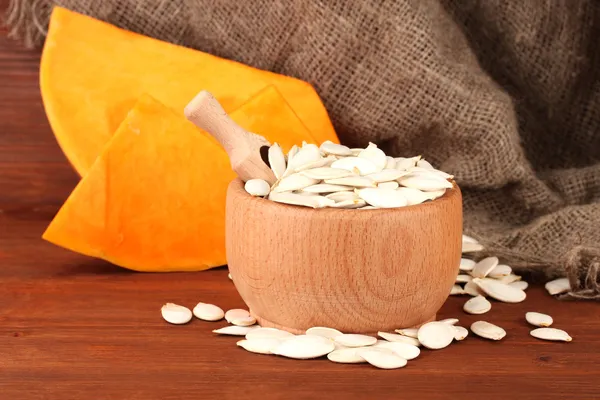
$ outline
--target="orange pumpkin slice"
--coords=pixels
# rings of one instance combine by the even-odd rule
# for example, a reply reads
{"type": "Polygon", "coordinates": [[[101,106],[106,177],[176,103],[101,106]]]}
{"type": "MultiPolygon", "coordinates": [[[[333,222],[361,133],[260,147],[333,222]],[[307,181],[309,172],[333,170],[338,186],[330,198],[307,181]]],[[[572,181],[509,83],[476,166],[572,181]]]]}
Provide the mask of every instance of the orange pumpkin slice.
{"type": "MultiPolygon", "coordinates": [[[[94,163],[63,205],[44,233],[44,239],[59,246],[90,256],[101,258],[125,268],[141,271],[189,271],[202,270],[226,264],[225,249],[225,200],[228,183],[235,177],[227,155],[214,139],[185,119],[182,114],[174,111],[147,95],[143,95],[126,117],[94,163]]],[[[275,139],[283,126],[290,141],[284,148],[311,138],[304,125],[280,102],[270,103],[278,109],[278,124],[275,128],[270,119],[255,118],[253,103],[270,102],[277,98],[277,92],[269,88],[245,106],[232,113],[231,117],[247,129],[275,139]],[[287,114],[290,118],[282,119],[287,114]]]]}
{"type": "MultiPolygon", "coordinates": [[[[318,142],[329,140],[339,143],[323,103],[311,85],[301,80],[257,69],[229,60],[127,31],[93,18],[56,6],[53,10],[41,60],[40,81],[42,96],[47,116],[59,144],[67,158],[81,176],[85,175],[116,129],[142,94],[146,92],[174,110],[181,110],[201,90],[208,90],[221,102],[227,112],[232,112],[270,84],[276,87],[318,142]]],[[[270,109],[260,108],[260,115],[272,114],[270,109]]]]}

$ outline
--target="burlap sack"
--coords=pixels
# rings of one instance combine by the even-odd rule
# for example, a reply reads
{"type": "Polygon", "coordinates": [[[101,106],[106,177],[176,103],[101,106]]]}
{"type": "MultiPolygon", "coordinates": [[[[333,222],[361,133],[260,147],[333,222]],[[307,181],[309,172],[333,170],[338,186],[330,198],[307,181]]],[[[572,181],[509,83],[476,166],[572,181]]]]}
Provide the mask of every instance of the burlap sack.
{"type": "Polygon", "coordinates": [[[145,0],[79,0],[35,1],[13,0],[8,21],[14,35],[22,38],[29,46],[42,43],[52,2],[130,30],[312,82],[323,99],[342,141],[351,146],[364,146],[371,140],[395,156],[422,154],[439,168],[454,174],[464,193],[465,232],[479,238],[487,247],[489,254],[501,254],[517,271],[545,279],[568,275],[573,289],[567,298],[600,299],[600,45],[600,2],[593,0],[388,0],[333,0],[323,1],[301,0],[145,0]]]}

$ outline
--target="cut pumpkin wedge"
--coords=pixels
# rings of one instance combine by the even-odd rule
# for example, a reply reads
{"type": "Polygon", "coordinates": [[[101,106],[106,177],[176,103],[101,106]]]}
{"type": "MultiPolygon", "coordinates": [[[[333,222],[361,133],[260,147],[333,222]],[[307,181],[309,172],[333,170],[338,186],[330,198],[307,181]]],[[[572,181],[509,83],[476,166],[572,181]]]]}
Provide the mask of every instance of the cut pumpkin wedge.
{"type": "MultiPolygon", "coordinates": [[[[325,108],[312,86],[304,81],[254,68],[192,49],[175,45],[121,29],[96,19],[56,6],[53,10],[41,60],[40,83],[44,107],[57,141],[67,158],[81,176],[86,174],[116,129],[142,93],[147,93],[174,110],[181,110],[200,90],[208,90],[219,100],[227,112],[237,109],[266,87],[272,85],[281,93],[318,143],[328,140],[339,143],[325,108]]],[[[267,103],[253,113],[265,116],[273,114],[267,103]]]]}
{"type": "MultiPolygon", "coordinates": [[[[142,95],[135,106],[126,116],[99,156],[68,198],[43,234],[44,239],[54,244],[82,254],[103,259],[128,269],[153,272],[176,271],[198,271],[226,264],[225,251],[225,201],[227,186],[235,176],[231,168],[228,156],[215,140],[186,120],[184,116],[167,107],[149,95],[142,95]]],[[[281,132],[279,125],[275,131],[270,119],[253,119],[254,111],[253,102],[272,101],[277,98],[277,91],[266,90],[245,106],[231,114],[232,120],[244,124],[246,129],[263,134],[275,142],[281,132]]],[[[287,128],[285,138],[291,140],[285,146],[312,140],[306,128],[281,102],[275,101],[274,105],[280,109],[277,116],[288,115],[286,119],[279,118],[278,122],[287,128]]]]}

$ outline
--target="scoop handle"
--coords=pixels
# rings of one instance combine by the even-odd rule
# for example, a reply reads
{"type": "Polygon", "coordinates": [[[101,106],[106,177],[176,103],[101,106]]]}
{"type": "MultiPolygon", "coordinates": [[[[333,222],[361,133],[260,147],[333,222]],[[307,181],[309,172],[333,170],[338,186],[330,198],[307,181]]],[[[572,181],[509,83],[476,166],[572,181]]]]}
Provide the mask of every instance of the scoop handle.
{"type": "Polygon", "coordinates": [[[241,127],[230,118],[221,105],[212,94],[205,90],[203,90],[196,95],[184,108],[184,113],[187,119],[216,139],[230,156],[235,148],[242,148],[247,146],[247,138],[249,134],[241,127]]]}

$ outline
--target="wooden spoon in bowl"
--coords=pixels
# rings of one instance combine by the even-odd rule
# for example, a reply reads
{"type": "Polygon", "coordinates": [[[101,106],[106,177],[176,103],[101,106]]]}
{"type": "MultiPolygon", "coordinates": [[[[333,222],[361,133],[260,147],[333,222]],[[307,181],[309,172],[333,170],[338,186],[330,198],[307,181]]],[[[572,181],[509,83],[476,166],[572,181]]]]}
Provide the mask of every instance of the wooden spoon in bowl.
{"type": "Polygon", "coordinates": [[[265,146],[270,147],[270,143],[262,136],[248,132],[238,125],[229,117],[220,104],[210,92],[202,90],[187,105],[184,110],[185,117],[198,127],[213,136],[221,145],[228,154],[233,171],[245,182],[251,179],[262,179],[273,185],[277,178],[261,156],[261,148],[265,146]]]}

